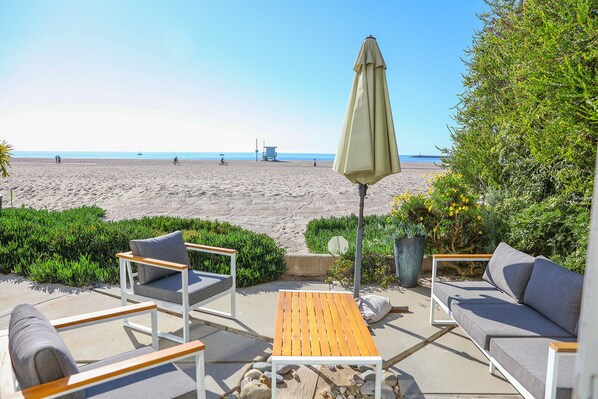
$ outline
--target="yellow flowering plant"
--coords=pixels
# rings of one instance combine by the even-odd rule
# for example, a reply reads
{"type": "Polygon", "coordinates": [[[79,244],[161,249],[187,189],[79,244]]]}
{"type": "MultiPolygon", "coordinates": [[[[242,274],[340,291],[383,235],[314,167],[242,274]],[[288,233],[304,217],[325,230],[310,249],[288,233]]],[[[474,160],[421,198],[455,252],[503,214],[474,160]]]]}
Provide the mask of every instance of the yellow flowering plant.
{"type": "Polygon", "coordinates": [[[426,194],[413,194],[407,193],[395,197],[392,204],[391,217],[413,223],[422,223],[427,231],[426,248],[433,253],[471,253],[484,246],[487,238],[484,232],[484,206],[475,195],[464,184],[462,175],[448,172],[444,172],[432,176],[430,188],[426,194]]]}

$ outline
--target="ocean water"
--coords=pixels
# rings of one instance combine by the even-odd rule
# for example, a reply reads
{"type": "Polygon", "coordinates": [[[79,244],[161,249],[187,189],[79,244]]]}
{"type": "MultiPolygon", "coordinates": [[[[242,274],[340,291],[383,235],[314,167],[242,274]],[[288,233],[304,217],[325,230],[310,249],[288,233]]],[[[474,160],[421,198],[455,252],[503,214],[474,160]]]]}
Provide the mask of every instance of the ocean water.
{"type": "MultiPolygon", "coordinates": [[[[219,160],[223,156],[228,160],[255,160],[255,152],[232,152],[228,153],[208,152],[144,152],[140,155],[135,152],[82,152],[68,151],[60,152],[38,151],[13,151],[13,158],[45,158],[54,159],[55,155],[59,155],[63,160],[70,159],[136,159],[159,160],[172,160],[176,156],[180,161],[189,160],[219,160]]],[[[334,161],[335,154],[331,153],[278,153],[277,159],[281,161],[311,161],[315,159],[318,161],[334,161]]],[[[426,156],[400,155],[401,162],[440,162],[440,156],[426,156]]],[[[258,155],[261,161],[261,151],[258,155]]]]}

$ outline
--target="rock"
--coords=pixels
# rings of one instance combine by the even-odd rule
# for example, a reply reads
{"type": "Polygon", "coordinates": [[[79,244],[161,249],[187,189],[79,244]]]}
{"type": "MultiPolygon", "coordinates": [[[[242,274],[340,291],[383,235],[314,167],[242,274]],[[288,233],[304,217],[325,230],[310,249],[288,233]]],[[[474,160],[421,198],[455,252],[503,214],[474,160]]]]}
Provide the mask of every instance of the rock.
{"type": "Polygon", "coordinates": [[[370,381],[374,381],[376,376],[375,372],[372,370],[368,370],[364,372],[363,372],[361,376],[362,379],[366,382],[370,381]]]}
{"type": "Polygon", "coordinates": [[[354,395],[351,394],[347,396],[347,399],[355,399],[354,395]]]}
{"type": "Polygon", "coordinates": [[[359,374],[355,374],[353,377],[354,382],[359,385],[360,385],[364,383],[364,381],[359,374]]]}
{"type": "Polygon", "coordinates": [[[262,375],[262,372],[256,369],[251,369],[244,374],[244,378],[249,378],[255,380],[259,380],[262,375]]]}
{"type": "MultiPolygon", "coordinates": [[[[394,392],[392,387],[388,385],[383,383],[381,386],[381,399],[396,399],[396,396],[394,392]]],[[[375,389],[375,383],[372,381],[367,381],[361,388],[361,394],[365,396],[366,395],[374,395],[375,389]]]]}
{"type": "Polygon", "coordinates": [[[286,374],[291,371],[292,367],[291,365],[277,365],[276,368],[276,373],[282,375],[286,374]]]}
{"type": "Polygon", "coordinates": [[[271,379],[267,376],[264,374],[263,374],[260,379],[259,382],[263,383],[265,385],[269,388],[273,387],[272,386],[271,379]]]}
{"type": "Polygon", "coordinates": [[[267,386],[263,384],[258,381],[252,380],[243,387],[240,394],[240,399],[271,399],[271,391],[267,386]]]}
{"type": "Polygon", "coordinates": [[[293,380],[294,378],[297,382],[301,382],[300,377],[300,375],[295,371],[294,370],[292,374],[293,380]]]}
{"type": "Polygon", "coordinates": [[[339,388],[339,392],[344,395],[347,390],[347,388],[343,386],[342,386],[340,387],[339,388]]]}
{"type": "Polygon", "coordinates": [[[272,364],[265,362],[258,362],[253,365],[253,368],[262,372],[269,371],[271,371],[272,364]]]}
{"type": "Polygon", "coordinates": [[[373,367],[369,365],[359,365],[358,368],[359,371],[363,373],[364,372],[369,370],[373,370],[373,367]]]}
{"type": "Polygon", "coordinates": [[[240,385],[241,389],[248,383],[251,381],[253,381],[253,379],[254,378],[246,377],[241,381],[240,385]]]}
{"type": "Polygon", "coordinates": [[[271,357],[270,355],[266,361],[267,363],[271,363],[272,361],[272,356],[271,357]]]}
{"type": "Polygon", "coordinates": [[[336,371],[336,367],[333,365],[329,365],[328,367],[330,371],[334,371],[332,372],[336,371]]]}
{"type": "MultiPolygon", "coordinates": [[[[276,382],[278,384],[279,384],[285,381],[284,380],[283,376],[279,374],[275,374],[276,382]]],[[[268,371],[264,372],[264,375],[271,380],[273,379],[272,377],[272,373],[271,371],[268,371]]]]}
{"type": "Polygon", "coordinates": [[[382,375],[382,382],[392,387],[396,386],[398,383],[398,377],[395,373],[388,371],[384,371],[382,375]]]}

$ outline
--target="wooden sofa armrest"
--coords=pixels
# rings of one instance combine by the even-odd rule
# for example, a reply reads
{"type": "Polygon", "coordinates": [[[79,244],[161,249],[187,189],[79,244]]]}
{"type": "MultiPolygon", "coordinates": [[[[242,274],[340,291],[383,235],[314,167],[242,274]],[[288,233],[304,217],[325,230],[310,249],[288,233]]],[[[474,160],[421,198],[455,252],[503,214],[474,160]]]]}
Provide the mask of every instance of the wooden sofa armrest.
{"type": "Polygon", "coordinates": [[[203,245],[191,243],[185,243],[186,249],[191,250],[205,252],[209,253],[227,255],[233,255],[238,253],[238,251],[234,249],[223,248],[203,245]]]}
{"type": "Polygon", "coordinates": [[[549,345],[550,349],[554,350],[557,353],[577,353],[578,349],[578,342],[551,342],[549,345]]]}
{"type": "Polygon", "coordinates": [[[134,262],[140,264],[152,266],[180,271],[187,270],[188,266],[183,264],[150,258],[134,256],[131,252],[125,252],[121,253],[117,253],[116,256],[121,259],[134,262]]]}
{"type": "Polygon", "coordinates": [[[101,323],[129,317],[135,315],[148,313],[152,311],[157,311],[157,305],[153,302],[150,301],[146,302],[130,305],[79,315],[49,321],[58,331],[82,327],[88,325],[101,323]]]}
{"type": "Polygon", "coordinates": [[[205,345],[200,341],[193,341],[188,343],[179,345],[112,364],[83,372],[67,377],[26,389],[7,396],[7,398],[14,399],[30,399],[45,398],[49,396],[55,397],[89,387],[137,372],[152,368],[184,358],[191,356],[205,349],[205,345]]]}

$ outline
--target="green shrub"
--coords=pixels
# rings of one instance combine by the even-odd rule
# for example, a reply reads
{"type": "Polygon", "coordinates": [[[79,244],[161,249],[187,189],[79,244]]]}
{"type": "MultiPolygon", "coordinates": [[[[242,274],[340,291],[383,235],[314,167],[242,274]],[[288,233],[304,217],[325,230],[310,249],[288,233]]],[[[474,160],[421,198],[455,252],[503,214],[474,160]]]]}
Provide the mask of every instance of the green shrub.
{"type": "MultiPolygon", "coordinates": [[[[312,219],[307,226],[305,235],[307,247],[314,253],[328,253],[328,241],[335,236],[342,236],[348,240],[349,244],[348,251],[337,259],[334,265],[329,269],[327,281],[338,281],[343,285],[349,285],[353,283],[356,240],[357,216],[353,214],[349,216],[312,219]]],[[[389,237],[389,233],[385,227],[388,217],[384,215],[370,215],[364,217],[364,235],[362,251],[362,277],[361,282],[365,284],[377,284],[384,287],[397,280],[392,270],[394,259],[393,241],[389,237]]]]}
{"type": "MultiPolygon", "coordinates": [[[[117,283],[119,278],[118,263],[114,253],[129,250],[129,239],[153,237],[181,229],[186,242],[237,249],[237,286],[247,286],[276,279],[287,269],[284,260],[285,250],[276,246],[273,239],[263,234],[258,234],[230,224],[187,218],[165,217],[147,217],[140,219],[109,222],[102,220],[105,211],[94,206],[58,211],[36,210],[24,208],[16,209],[5,209],[0,217],[0,273],[16,272],[39,282],[58,282],[70,285],[87,285],[100,282],[117,283]]],[[[230,268],[229,256],[191,253],[192,268],[219,273],[227,273],[230,268]]]]}
{"type": "MultiPolygon", "coordinates": [[[[349,241],[349,249],[348,254],[355,254],[357,222],[357,216],[353,214],[349,216],[333,217],[314,219],[308,222],[306,229],[305,236],[306,245],[311,252],[324,254],[328,252],[328,243],[331,238],[335,236],[342,236],[349,241]]],[[[370,215],[364,217],[364,239],[363,243],[364,253],[369,252],[375,252],[385,254],[392,254],[392,244],[387,241],[387,234],[384,230],[384,226],[387,220],[387,216],[381,215],[370,215]]]]}
{"type": "MultiPolygon", "coordinates": [[[[397,281],[397,277],[393,272],[393,267],[394,257],[371,252],[367,252],[363,254],[361,274],[361,284],[377,284],[384,288],[397,281]]],[[[327,272],[327,282],[337,281],[344,286],[348,286],[353,284],[354,276],[354,256],[343,255],[337,259],[327,272]]]]}
{"type": "Polygon", "coordinates": [[[399,219],[395,216],[391,215],[387,220],[384,230],[390,241],[402,238],[426,237],[426,230],[425,226],[421,223],[415,223],[408,220],[399,219]]]}
{"type": "Polygon", "coordinates": [[[428,253],[477,253],[485,251],[491,244],[495,234],[486,232],[486,228],[493,228],[493,218],[484,219],[486,208],[473,192],[463,181],[463,175],[448,172],[444,172],[433,177],[431,186],[427,193],[414,195],[407,193],[394,197],[391,218],[399,221],[403,221],[415,224],[423,224],[427,230],[426,249],[428,253]]]}
{"type": "Polygon", "coordinates": [[[56,253],[52,256],[41,259],[31,264],[28,271],[30,279],[42,283],[60,283],[72,286],[84,286],[91,285],[100,281],[117,281],[119,277],[119,273],[117,268],[101,268],[97,262],[90,261],[90,255],[81,255],[78,260],[66,260],[56,253]]]}
{"type": "Polygon", "coordinates": [[[451,131],[452,147],[444,149],[445,161],[454,172],[463,174],[465,183],[487,198],[501,238],[517,248],[535,255],[544,255],[574,270],[582,271],[585,264],[598,134],[598,47],[596,43],[598,24],[596,0],[488,0],[489,11],[479,15],[484,25],[475,35],[466,56],[467,71],[463,81],[464,87],[455,116],[456,125],[451,131]]]}

